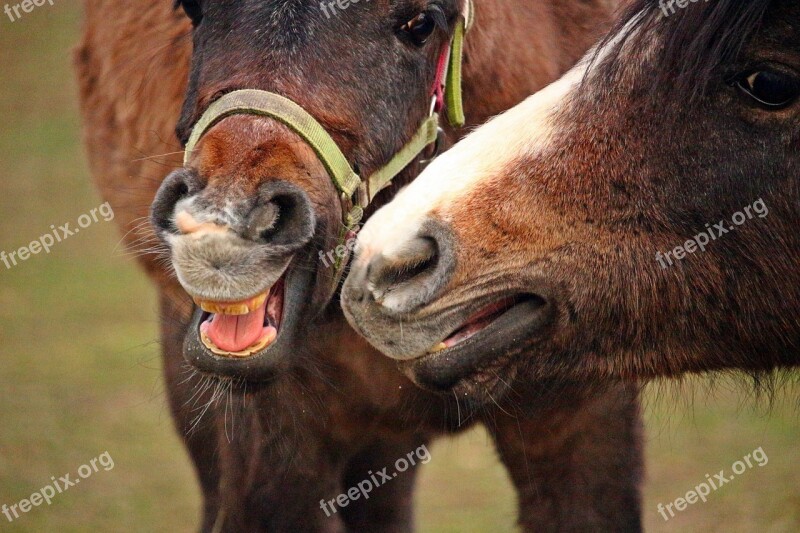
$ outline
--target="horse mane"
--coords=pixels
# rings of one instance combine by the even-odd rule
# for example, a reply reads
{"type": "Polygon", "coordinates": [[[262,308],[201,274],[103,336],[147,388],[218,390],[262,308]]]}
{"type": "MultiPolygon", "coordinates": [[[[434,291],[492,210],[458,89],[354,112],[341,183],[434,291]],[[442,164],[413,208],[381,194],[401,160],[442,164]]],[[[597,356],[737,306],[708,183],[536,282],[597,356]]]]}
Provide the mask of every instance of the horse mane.
{"type": "Polygon", "coordinates": [[[653,35],[664,35],[663,43],[656,52],[654,59],[657,69],[652,81],[654,90],[666,86],[685,96],[685,103],[691,104],[704,94],[720,67],[735,61],[743,47],[758,30],[768,9],[777,0],[715,0],[693,3],[682,9],[674,5],[675,12],[666,17],[661,7],[667,0],[634,0],[623,12],[613,28],[596,49],[596,60],[600,50],[607,48],[603,67],[616,71],[620,66],[619,56],[625,44],[634,49],[645,49],[652,41],[653,35]]]}

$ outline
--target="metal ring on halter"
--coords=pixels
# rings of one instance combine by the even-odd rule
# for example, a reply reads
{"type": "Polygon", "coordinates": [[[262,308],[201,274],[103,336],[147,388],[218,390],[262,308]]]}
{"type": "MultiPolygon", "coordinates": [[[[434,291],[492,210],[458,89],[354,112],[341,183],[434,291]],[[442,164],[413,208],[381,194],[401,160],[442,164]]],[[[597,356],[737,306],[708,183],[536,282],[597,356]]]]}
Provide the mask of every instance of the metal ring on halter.
{"type": "Polygon", "coordinates": [[[420,165],[424,167],[431,163],[435,159],[440,155],[446,139],[446,134],[442,127],[438,127],[436,139],[433,145],[433,149],[430,155],[426,155],[426,157],[420,160],[420,165]]]}

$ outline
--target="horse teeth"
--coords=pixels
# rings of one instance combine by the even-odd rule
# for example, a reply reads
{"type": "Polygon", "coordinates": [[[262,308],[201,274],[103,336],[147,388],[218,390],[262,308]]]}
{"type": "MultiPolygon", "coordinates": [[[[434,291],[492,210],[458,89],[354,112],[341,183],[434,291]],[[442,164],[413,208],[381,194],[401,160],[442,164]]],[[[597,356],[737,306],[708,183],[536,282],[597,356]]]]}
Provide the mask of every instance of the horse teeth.
{"type": "Polygon", "coordinates": [[[215,314],[230,315],[244,315],[253,312],[263,305],[269,293],[265,292],[248,300],[230,303],[209,301],[196,298],[193,300],[203,311],[215,314]]]}
{"type": "Polygon", "coordinates": [[[202,302],[201,307],[204,311],[216,314],[231,315],[243,315],[249,312],[247,305],[243,304],[228,304],[209,302],[202,302]]]}
{"type": "Polygon", "coordinates": [[[254,311],[263,305],[267,298],[269,293],[265,292],[251,299],[248,307],[250,312],[254,311]]]}
{"type": "Polygon", "coordinates": [[[449,347],[443,342],[441,342],[434,346],[429,352],[430,353],[438,353],[442,351],[447,349],[449,347]]]}

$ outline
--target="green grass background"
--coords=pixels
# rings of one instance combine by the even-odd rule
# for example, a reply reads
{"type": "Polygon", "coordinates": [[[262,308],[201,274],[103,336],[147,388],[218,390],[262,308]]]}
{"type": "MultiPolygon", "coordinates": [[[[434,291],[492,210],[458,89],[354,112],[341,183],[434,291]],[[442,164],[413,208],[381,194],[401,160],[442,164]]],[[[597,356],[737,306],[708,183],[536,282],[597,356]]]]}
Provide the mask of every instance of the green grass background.
{"type": "MultiPolygon", "coordinates": [[[[132,261],[114,250],[120,238],[113,223],[96,223],[45,255],[37,255],[10,271],[0,264],[0,504],[14,504],[45,484],[107,450],[115,458],[115,469],[101,472],[10,524],[0,515],[0,531],[193,531],[197,522],[199,499],[191,468],[171,425],[160,377],[154,291],[132,261]]],[[[647,481],[645,487],[644,519],[649,531],[800,532],[800,422],[797,387],[785,387],[770,406],[754,401],[747,387],[723,382],[713,389],[706,380],[651,386],[645,398],[647,427],[647,481]],[[706,473],[719,471],[759,446],[768,454],[769,464],[749,471],[666,524],[656,512],[656,503],[672,501],[703,480],[706,473]]],[[[78,36],[80,12],[76,2],[58,2],[52,7],[46,4],[16,22],[0,19],[0,250],[14,250],[47,231],[50,225],[71,221],[101,203],[90,182],[80,143],[75,92],[69,56],[78,36]]],[[[433,461],[424,468],[417,498],[419,529],[424,532],[514,532],[515,501],[506,477],[484,432],[475,431],[460,438],[441,442],[432,448],[433,461]]]]}

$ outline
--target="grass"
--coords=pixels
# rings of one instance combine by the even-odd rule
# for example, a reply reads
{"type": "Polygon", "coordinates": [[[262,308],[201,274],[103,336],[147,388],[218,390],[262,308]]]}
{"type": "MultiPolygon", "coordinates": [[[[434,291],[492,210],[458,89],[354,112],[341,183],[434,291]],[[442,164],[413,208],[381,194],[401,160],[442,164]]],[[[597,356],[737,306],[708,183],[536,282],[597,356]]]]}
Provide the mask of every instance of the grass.
{"type": "MultiPolygon", "coordinates": [[[[10,271],[0,266],[0,503],[13,504],[49,482],[51,477],[76,472],[79,466],[107,450],[114,459],[115,469],[100,472],[55,498],[52,505],[35,508],[11,524],[0,515],[0,530],[119,531],[193,531],[200,503],[191,468],[171,425],[160,376],[154,291],[132,262],[114,251],[119,238],[113,223],[99,222],[53,248],[50,254],[38,254],[10,271]]],[[[644,518],[649,531],[793,532],[800,530],[800,421],[795,393],[789,388],[768,409],[747,394],[748,388],[721,382],[714,389],[706,379],[683,383],[655,385],[646,393],[647,453],[644,518]],[[770,459],[767,465],[751,469],[666,523],[656,511],[657,504],[671,502],[705,480],[705,474],[718,472],[760,446],[770,459]]],[[[0,250],[14,250],[59,224],[73,220],[101,203],[90,184],[82,153],[70,63],[70,48],[77,39],[80,12],[73,2],[40,7],[16,22],[0,20],[1,69],[0,98],[4,118],[0,141],[0,159],[4,173],[0,188],[0,250]]],[[[507,479],[484,432],[477,430],[459,438],[438,443],[431,450],[434,460],[424,468],[417,500],[420,531],[445,533],[514,531],[515,501],[507,479]]]]}

